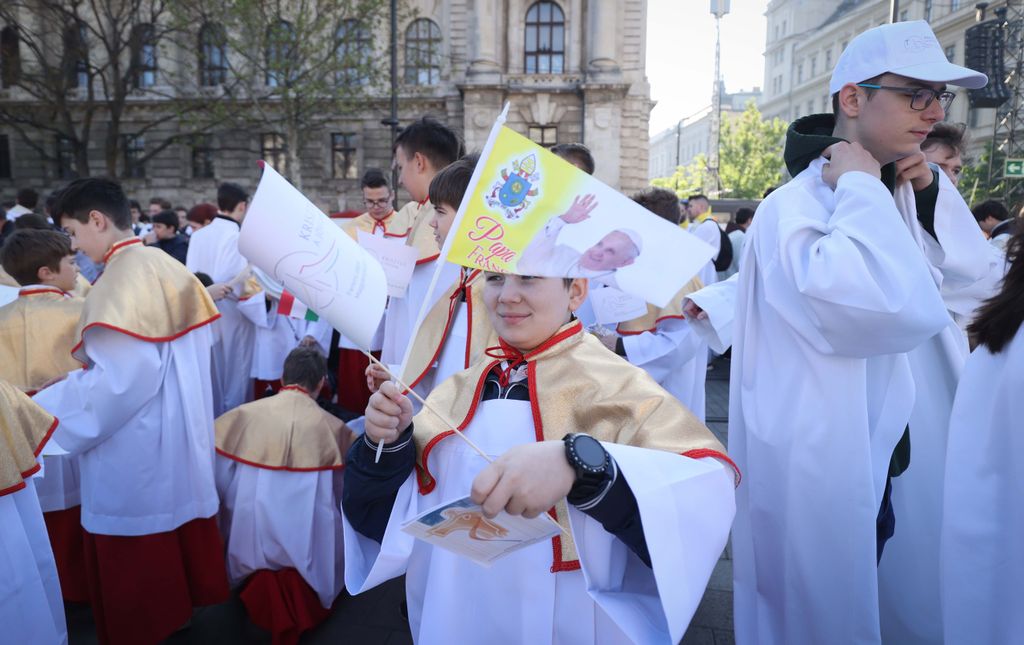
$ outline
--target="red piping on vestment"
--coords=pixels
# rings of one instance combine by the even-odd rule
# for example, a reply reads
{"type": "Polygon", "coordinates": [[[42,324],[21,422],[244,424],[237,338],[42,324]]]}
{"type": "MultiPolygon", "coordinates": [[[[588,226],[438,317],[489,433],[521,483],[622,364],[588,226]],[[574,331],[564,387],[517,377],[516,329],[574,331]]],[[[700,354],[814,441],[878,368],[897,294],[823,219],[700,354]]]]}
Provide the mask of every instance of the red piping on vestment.
{"type": "Polygon", "coordinates": [[[131,238],[114,243],[108,251],[104,254],[102,261],[103,265],[107,263],[113,254],[121,249],[134,244],[143,244],[141,239],[136,238],[131,238]]]}
{"type": "MultiPolygon", "coordinates": [[[[527,362],[527,380],[529,391],[531,411],[534,423],[535,439],[539,443],[544,440],[543,425],[539,405],[539,398],[536,386],[536,362],[527,362]]],[[[550,568],[551,573],[579,570],[581,566],[579,560],[563,561],[562,556],[562,535],[557,535],[552,538],[552,564],[550,568]]],[[[551,508],[546,512],[557,522],[558,518],[555,508],[551,508]]]]}
{"type": "Polygon", "coordinates": [[[73,354],[83,346],[85,332],[94,327],[100,327],[112,330],[146,342],[170,342],[187,334],[194,330],[211,323],[221,317],[221,313],[217,313],[206,321],[195,324],[172,336],[152,338],[143,336],[135,333],[106,323],[98,322],[87,325],[82,331],[82,337],[76,345],[72,348],[71,353],[73,354]]]}
{"type": "MultiPolygon", "coordinates": [[[[436,487],[436,481],[429,471],[428,460],[429,455],[435,445],[441,440],[454,434],[454,430],[448,430],[437,435],[424,447],[421,458],[422,466],[418,478],[420,493],[424,495],[428,494],[436,487]]],[[[466,416],[457,428],[461,432],[466,428],[473,417],[480,400],[482,390],[488,374],[500,361],[491,362],[484,370],[475,388],[473,402],[466,416]]]]}
{"type": "Polygon", "coordinates": [[[27,296],[48,293],[54,293],[66,297],[70,297],[70,294],[62,290],[55,287],[40,287],[42,288],[25,289],[19,290],[19,296],[27,296]]]}
{"type": "Polygon", "coordinates": [[[267,470],[302,473],[328,471],[335,471],[344,469],[345,465],[315,467],[307,468],[297,468],[281,466],[271,466],[250,461],[229,453],[219,448],[216,448],[216,453],[224,457],[245,465],[267,470]]]}
{"type": "Polygon", "coordinates": [[[438,259],[440,255],[439,251],[438,253],[432,256],[417,260],[416,263],[417,267],[419,265],[428,263],[438,259]]]}
{"type": "Polygon", "coordinates": [[[686,457],[694,459],[699,459],[709,457],[717,459],[729,465],[734,470],[734,475],[735,485],[738,486],[742,479],[742,475],[737,465],[725,454],[715,450],[709,449],[694,449],[680,454],[686,457]]]}
{"type": "MultiPolygon", "coordinates": [[[[451,327],[455,319],[455,315],[458,305],[458,301],[457,297],[461,290],[463,292],[469,288],[469,283],[481,272],[478,269],[466,278],[464,283],[460,280],[460,285],[450,299],[448,315],[446,321],[439,344],[423,371],[408,385],[410,390],[420,383],[440,356],[451,327]]],[[[466,367],[469,367],[468,362],[469,348],[472,341],[472,335],[471,316],[467,331],[467,362],[466,367]]],[[[467,304],[471,303],[471,298],[466,298],[467,304]]],[[[471,315],[471,305],[469,305],[470,309],[470,317],[471,315]]],[[[407,389],[404,394],[408,393],[407,389]]]]}
{"type": "MultiPolygon", "coordinates": [[[[619,325],[616,325],[616,332],[623,336],[634,335],[638,335],[647,332],[655,333],[657,326],[638,331],[622,331],[618,329],[619,325]]],[[[668,315],[656,319],[655,324],[656,325],[664,320],[675,319],[685,320],[687,318],[683,315],[668,315]]]]}
{"type": "MultiPolygon", "coordinates": [[[[10,487],[0,490],[0,496],[4,496],[18,491],[26,487],[25,480],[38,472],[42,467],[37,461],[29,470],[20,473],[24,480],[10,487]]],[[[54,420],[42,439],[33,451],[33,456],[38,458],[44,446],[50,439],[59,424],[58,418],[54,418],[54,420]]]]}

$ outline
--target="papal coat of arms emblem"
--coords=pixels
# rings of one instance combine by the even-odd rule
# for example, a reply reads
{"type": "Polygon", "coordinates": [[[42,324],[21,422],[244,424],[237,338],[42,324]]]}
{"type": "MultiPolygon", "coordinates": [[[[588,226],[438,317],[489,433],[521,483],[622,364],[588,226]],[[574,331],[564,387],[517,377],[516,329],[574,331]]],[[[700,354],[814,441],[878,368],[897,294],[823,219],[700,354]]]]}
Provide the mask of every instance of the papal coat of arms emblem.
{"type": "Polygon", "coordinates": [[[520,160],[513,160],[510,173],[509,168],[502,168],[501,173],[501,179],[496,181],[486,199],[489,207],[500,209],[508,220],[516,220],[520,218],[524,210],[530,206],[531,202],[529,198],[536,197],[539,193],[538,183],[540,179],[540,174],[537,168],[537,162],[536,155],[532,153],[520,160]]]}

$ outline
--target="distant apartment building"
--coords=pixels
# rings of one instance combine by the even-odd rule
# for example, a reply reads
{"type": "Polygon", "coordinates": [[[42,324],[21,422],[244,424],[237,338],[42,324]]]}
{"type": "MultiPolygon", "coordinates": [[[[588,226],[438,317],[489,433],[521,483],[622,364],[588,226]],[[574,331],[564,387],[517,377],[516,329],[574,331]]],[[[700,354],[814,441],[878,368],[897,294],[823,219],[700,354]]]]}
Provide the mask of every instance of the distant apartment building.
{"type": "MultiPolygon", "coordinates": [[[[687,166],[700,154],[707,156],[711,124],[711,106],[707,106],[695,114],[679,120],[675,126],[666,129],[651,137],[649,151],[649,179],[672,176],[678,166],[687,166]]],[[[757,103],[761,96],[761,89],[756,87],[751,90],[732,93],[722,93],[721,111],[723,122],[741,114],[750,100],[757,103]]]]}

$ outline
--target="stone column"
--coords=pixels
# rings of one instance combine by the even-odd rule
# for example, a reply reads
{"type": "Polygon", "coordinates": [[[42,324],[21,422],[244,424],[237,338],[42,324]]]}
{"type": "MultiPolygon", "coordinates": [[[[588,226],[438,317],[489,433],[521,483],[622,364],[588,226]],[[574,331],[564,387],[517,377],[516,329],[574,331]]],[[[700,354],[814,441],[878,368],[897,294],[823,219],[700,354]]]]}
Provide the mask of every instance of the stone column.
{"type": "Polygon", "coordinates": [[[590,0],[587,5],[589,27],[588,32],[589,40],[588,44],[587,67],[589,72],[602,76],[618,76],[620,71],[616,56],[616,30],[619,10],[618,3],[611,0],[590,0]]]}
{"type": "Polygon", "coordinates": [[[500,27],[496,9],[497,3],[492,0],[472,0],[473,14],[470,26],[471,36],[471,63],[468,70],[468,78],[474,82],[496,82],[500,79],[501,67],[498,61],[498,52],[500,27]]]}

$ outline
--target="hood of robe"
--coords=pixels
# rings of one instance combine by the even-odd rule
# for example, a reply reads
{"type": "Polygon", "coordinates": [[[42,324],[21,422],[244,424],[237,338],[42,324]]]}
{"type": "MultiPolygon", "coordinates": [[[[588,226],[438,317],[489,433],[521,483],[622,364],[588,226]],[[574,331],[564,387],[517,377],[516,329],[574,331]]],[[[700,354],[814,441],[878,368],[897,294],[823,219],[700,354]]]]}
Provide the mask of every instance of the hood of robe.
{"type": "MultiPolygon", "coordinates": [[[[790,175],[794,177],[804,170],[813,161],[818,158],[825,149],[834,144],[846,140],[833,136],[836,117],[832,114],[816,114],[802,117],[791,123],[787,131],[784,153],[784,159],[790,175]]],[[[890,192],[894,191],[896,175],[894,162],[881,167],[881,179],[890,192]]]]}

